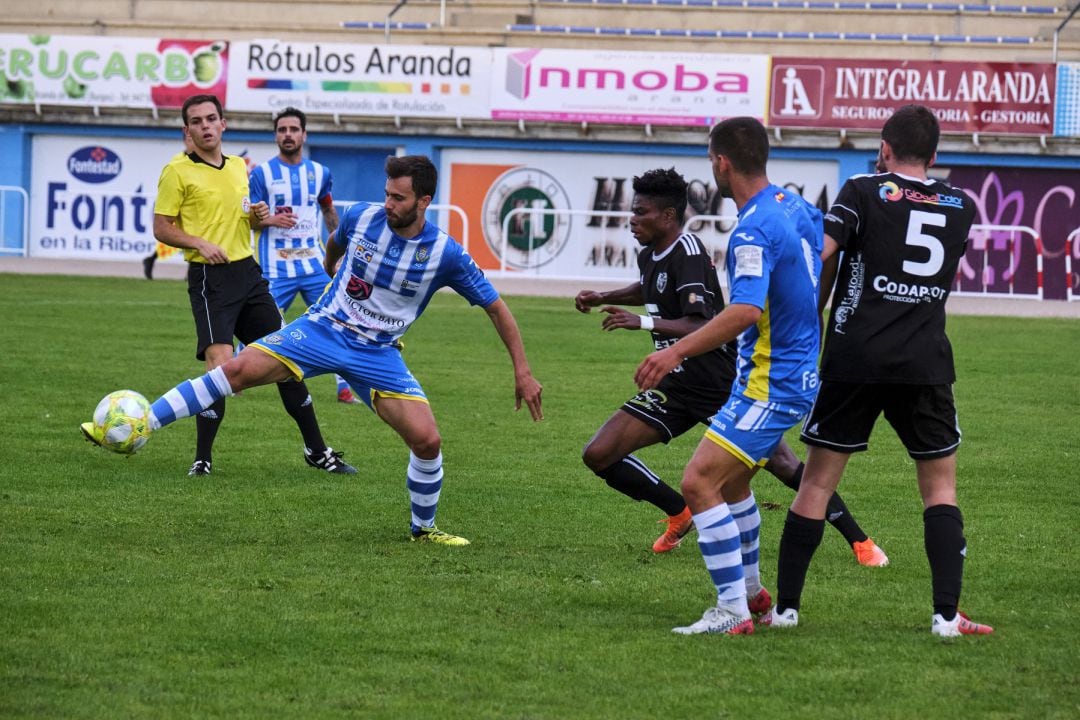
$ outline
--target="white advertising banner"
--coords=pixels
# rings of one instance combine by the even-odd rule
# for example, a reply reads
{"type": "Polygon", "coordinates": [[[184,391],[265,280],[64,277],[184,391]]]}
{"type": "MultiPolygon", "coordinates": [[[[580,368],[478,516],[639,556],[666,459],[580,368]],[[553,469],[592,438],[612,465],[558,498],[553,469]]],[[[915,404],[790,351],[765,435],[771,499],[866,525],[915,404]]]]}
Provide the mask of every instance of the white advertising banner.
{"type": "MultiPolygon", "coordinates": [[[[115,261],[140,259],[155,251],[157,244],[153,236],[153,209],[159,175],[163,166],[183,148],[178,130],[175,141],[151,139],[101,138],[70,136],[36,136],[33,143],[30,201],[31,212],[29,250],[30,256],[115,261]]],[[[228,154],[241,154],[259,163],[277,153],[274,143],[230,144],[226,136],[225,149],[228,154]]]]}
{"type": "Polygon", "coordinates": [[[426,46],[366,45],[294,42],[274,40],[233,42],[227,105],[233,111],[273,112],[290,105],[310,113],[347,115],[458,118],[487,118],[492,54],[489,48],[426,46]]]}
{"type": "MultiPolygon", "coordinates": [[[[650,169],[674,167],[689,183],[686,217],[721,216],[728,219],[699,221],[688,228],[699,234],[712,251],[716,264],[721,267],[736,210],[732,200],[719,197],[702,144],[702,156],[503,151],[474,149],[449,149],[442,152],[440,173],[441,203],[458,206],[470,217],[469,236],[465,238],[462,223],[453,215],[441,213],[440,224],[466,246],[480,267],[488,271],[502,270],[555,279],[636,279],[638,245],[629,232],[627,216],[601,216],[597,212],[628,212],[633,198],[632,179],[650,169]],[[509,231],[504,240],[504,225],[509,231]]],[[[820,207],[829,205],[838,190],[838,163],[830,161],[771,160],[769,164],[770,179],[820,207]]]]}
{"type": "Polygon", "coordinates": [[[769,56],[630,51],[496,48],[494,52],[493,80],[490,101],[492,118],[560,122],[709,126],[726,117],[750,115],[762,120],[768,108],[769,56]]]}
{"type": "Polygon", "coordinates": [[[152,108],[180,107],[187,96],[200,93],[212,93],[225,100],[229,43],[217,41],[86,36],[0,35],[0,104],[32,104],[101,107],[152,108]]]}

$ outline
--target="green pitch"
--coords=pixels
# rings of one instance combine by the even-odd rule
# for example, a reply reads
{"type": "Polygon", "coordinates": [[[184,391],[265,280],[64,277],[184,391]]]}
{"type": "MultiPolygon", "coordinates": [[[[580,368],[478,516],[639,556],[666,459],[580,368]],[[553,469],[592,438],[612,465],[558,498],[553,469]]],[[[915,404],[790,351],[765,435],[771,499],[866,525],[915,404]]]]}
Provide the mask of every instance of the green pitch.
{"type": "MultiPolygon", "coordinates": [[[[179,282],[0,275],[6,329],[0,387],[0,717],[9,718],[481,718],[1074,718],[1080,713],[1077,517],[1080,323],[1061,320],[954,318],[950,323],[960,378],[957,394],[964,436],[960,459],[960,492],[970,545],[961,607],[998,630],[995,636],[942,643],[930,635],[929,580],[912,464],[882,423],[868,454],[854,458],[841,490],[858,519],[892,559],[886,570],[863,569],[831,528],[811,568],[799,629],[741,637],[675,637],[670,628],[698,619],[713,593],[693,539],[668,556],[652,555],[658,512],[614,494],[579,462],[582,444],[632,390],[632,371],[649,346],[642,333],[601,333],[598,316],[579,316],[568,299],[511,298],[537,377],[544,383],[545,421],[534,425],[525,410],[514,414],[510,362],[484,314],[454,296],[440,295],[407,338],[406,357],[429,394],[443,433],[446,477],[438,524],[474,542],[458,549],[409,544],[404,447],[365,407],[337,405],[328,376],[310,383],[325,436],[361,473],[355,477],[322,475],[304,464],[298,435],[272,388],[251,389],[229,403],[210,478],[186,478],[194,447],[194,422],[185,420],[158,433],[132,459],[106,454],[81,440],[78,427],[108,391],[131,387],[154,399],[181,379],[200,374],[185,289],[179,282]]],[[[764,473],[754,483],[763,510],[762,579],[774,589],[777,542],[791,492],[764,473]]],[[[641,454],[663,478],[675,484],[699,434],[641,454]]]]}

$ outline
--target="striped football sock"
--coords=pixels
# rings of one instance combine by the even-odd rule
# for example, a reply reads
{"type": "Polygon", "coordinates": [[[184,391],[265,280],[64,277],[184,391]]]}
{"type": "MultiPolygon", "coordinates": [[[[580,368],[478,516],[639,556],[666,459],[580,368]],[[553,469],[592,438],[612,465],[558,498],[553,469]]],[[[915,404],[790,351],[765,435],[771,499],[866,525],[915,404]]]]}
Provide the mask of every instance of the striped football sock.
{"type": "Polygon", "coordinates": [[[220,366],[198,378],[184,381],[151,404],[151,428],[156,430],[177,420],[202,412],[219,400],[234,394],[223,370],[220,366]]]}
{"type": "Polygon", "coordinates": [[[411,528],[414,533],[423,528],[433,527],[443,479],[442,458],[441,452],[435,459],[423,459],[410,452],[410,459],[407,472],[407,488],[409,492],[411,508],[411,528]]]}
{"type": "Polygon", "coordinates": [[[739,530],[743,570],[747,594],[752,597],[761,589],[759,563],[759,538],[761,519],[752,491],[748,498],[738,502],[729,504],[729,508],[739,530]]]}
{"type": "Polygon", "coordinates": [[[740,613],[749,614],[746,604],[746,589],[744,580],[739,530],[726,504],[722,503],[714,507],[693,515],[695,526],[698,530],[698,541],[706,567],[717,590],[718,604],[731,607],[740,613]]]}

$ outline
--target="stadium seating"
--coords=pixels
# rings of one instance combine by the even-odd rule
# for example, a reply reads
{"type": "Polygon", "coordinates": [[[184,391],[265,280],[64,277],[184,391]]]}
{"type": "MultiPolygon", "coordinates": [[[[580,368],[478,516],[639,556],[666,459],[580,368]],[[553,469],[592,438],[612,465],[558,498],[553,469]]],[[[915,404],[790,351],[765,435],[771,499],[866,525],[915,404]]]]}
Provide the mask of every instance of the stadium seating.
{"type": "MultiPolygon", "coordinates": [[[[857,0],[538,0],[529,3],[506,0],[448,0],[444,17],[439,0],[410,0],[389,18],[397,3],[391,0],[357,3],[350,0],[316,0],[299,5],[288,0],[190,0],[181,4],[168,0],[40,0],[11,7],[0,18],[0,32],[185,37],[273,38],[372,43],[383,42],[388,34],[394,43],[417,44],[583,48],[752,53],[931,60],[1051,61],[1053,31],[1067,15],[1069,0],[1037,0],[1022,4],[857,0]]],[[[1060,36],[1058,60],[1080,60],[1080,20],[1073,21],[1060,36]]]]}

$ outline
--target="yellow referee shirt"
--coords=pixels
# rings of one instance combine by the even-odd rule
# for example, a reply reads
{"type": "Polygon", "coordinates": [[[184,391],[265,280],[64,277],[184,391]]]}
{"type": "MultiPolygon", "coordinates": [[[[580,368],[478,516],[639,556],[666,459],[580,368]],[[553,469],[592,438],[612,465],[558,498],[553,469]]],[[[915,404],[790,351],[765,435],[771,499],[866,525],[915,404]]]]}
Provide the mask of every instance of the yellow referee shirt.
{"type": "MultiPolygon", "coordinates": [[[[220,168],[209,165],[196,154],[178,154],[163,168],[159,180],[154,213],[176,218],[177,226],[187,234],[202,238],[223,248],[231,263],[252,256],[249,214],[250,209],[248,176],[244,160],[236,156],[224,156],[224,165],[220,168]]],[[[184,249],[185,258],[190,262],[205,263],[205,259],[194,249],[184,249]]]]}

